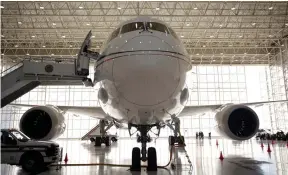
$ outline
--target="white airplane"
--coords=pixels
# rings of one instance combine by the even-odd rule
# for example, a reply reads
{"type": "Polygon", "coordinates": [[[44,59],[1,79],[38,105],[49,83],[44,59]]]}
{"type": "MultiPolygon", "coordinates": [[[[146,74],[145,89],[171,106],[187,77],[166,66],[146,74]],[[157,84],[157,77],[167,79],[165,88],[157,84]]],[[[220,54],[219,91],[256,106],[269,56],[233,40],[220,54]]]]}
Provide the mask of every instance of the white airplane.
{"type": "Polygon", "coordinates": [[[136,128],[140,134],[136,140],[142,144],[141,149],[137,147],[133,148],[132,153],[132,161],[131,170],[139,171],[141,167],[141,161],[147,161],[148,165],[147,170],[152,171],[157,170],[157,160],[155,148],[151,147],[147,150],[146,145],[151,139],[148,133],[152,127],[157,127],[159,136],[160,130],[163,126],[167,126],[174,131],[174,135],[169,137],[169,144],[173,145],[176,143],[184,144],[184,138],[180,133],[180,122],[179,117],[186,116],[191,116],[211,111],[216,113],[215,118],[218,124],[217,127],[222,135],[234,140],[247,140],[254,136],[258,130],[259,126],[259,120],[257,114],[248,106],[260,104],[279,102],[287,102],[287,100],[236,104],[227,104],[196,106],[185,106],[189,96],[188,88],[185,84],[187,71],[191,69],[188,53],[172,28],[163,22],[155,19],[145,17],[141,17],[124,22],[117,27],[103,46],[99,54],[88,50],[91,36],[91,31],[87,36],[81,49],[78,56],[89,56],[93,59],[97,60],[95,66],[95,77],[92,84],[100,83],[100,88],[97,94],[90,95],[98,95],[101,107],[63,106],[53,106],[49,105],[43,106],[24,105],[20,104],[18,105],[33,107],[23,114],[20,123],[20,130],[33,139],[40,140],[48,140],[56,138],[63,133],[65,129],[64,118],[63,114],[66,112],[77,114],[88,115],[100,119],[101,132],[103,136],[96,139],[96,145],[110,142],[104,134],[113,124],[120,128],[122,123],[127,123],[130,135],[132,126],[136,128]]]}

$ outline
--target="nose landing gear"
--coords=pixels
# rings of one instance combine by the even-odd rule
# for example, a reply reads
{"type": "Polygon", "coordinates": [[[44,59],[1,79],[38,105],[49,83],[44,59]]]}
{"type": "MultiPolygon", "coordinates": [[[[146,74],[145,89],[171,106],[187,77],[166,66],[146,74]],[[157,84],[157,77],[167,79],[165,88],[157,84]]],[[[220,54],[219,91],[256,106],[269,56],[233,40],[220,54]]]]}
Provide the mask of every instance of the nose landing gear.
{"type": "Polygon", "coordinates": [[[149,135],[148,136],[148,132],[152,127],[156,126],[159,127],[158,124],[150,125],[139,125],[129,124],[129,134],[130,132],[131,127],[135,127],[140,133],[140,135],[138,135],[137,141],[140,142],[141,142],[141,150],[140,152],[140,148],[136,147],[133,148],[132,153],[132,164],[130,168],[131,171],[141,171],[141,161],[146,162],[147,160],[147,171],[157,171],[157,156],[156,149],[153,147],[149,147],[147,152],[147,143],[152,141],[151,140],[151,139],[149,135]]]}

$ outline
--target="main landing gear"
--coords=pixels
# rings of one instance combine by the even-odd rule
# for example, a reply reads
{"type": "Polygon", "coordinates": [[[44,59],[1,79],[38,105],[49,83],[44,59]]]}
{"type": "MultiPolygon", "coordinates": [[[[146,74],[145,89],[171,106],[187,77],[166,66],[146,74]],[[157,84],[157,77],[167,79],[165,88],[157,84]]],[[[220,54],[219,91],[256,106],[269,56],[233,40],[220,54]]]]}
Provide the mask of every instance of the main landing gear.
{"type": "Polygon", "coordinates": [[[141,151],[139,147],[134,147],[132,151],[132,164],[130,168],[131,171],[141,171],[141,161],[146,162],[147,160],[147,171],[157,171],[157,158],[156,149],[153,147],[146,148],[148,142],[151,142],[151,139],[148,133],[152,127],[156,126],[158,129],[158,135],[160,131],[160,127],[158,124],[150,125],[139,125],[129,124],[128,126],[130,135],[131,135],[130,131],[131,127],[135,127],[140,133],[140,135],[138,135],[137,142],[141,142],[141,151]]]}
{"type": "Polygon", "coordinates": [[[166,123],[167,126],[172,130],[173,130],[174,134],[174,136],[169,136],[169,137],[168,141],[170,146],[172,146],[176,144],[177,142],[180,145],[185,145],[185,141],[184,136],[181,136],[180,133],[180,122],[179,118],[174,115],[172,115],[171,118],[172,120],[166,123]]]}

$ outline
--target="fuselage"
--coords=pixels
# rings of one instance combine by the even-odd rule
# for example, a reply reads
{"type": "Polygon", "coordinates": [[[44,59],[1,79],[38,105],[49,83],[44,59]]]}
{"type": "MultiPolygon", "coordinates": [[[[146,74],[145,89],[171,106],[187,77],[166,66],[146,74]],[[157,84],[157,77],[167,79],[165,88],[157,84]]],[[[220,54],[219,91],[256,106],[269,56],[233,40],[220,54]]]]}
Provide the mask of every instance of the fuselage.
{"type": "Polygon", "coordinates": [[[190,68],[189,59],[186,51],[183,45],[174,32],[169,26],[159,20],[148,18],[138,18],[122,23],[111,35],[101,50],[100,57],[95,65],[95,72],[100,79],[100,88],[98,91],[98,97],[102,108],[108,115],[122,121],[135,124],[153,124],[161,121],[166,117],[179,114],[183,109],[188,97],[188,91],[185,84],[186,77],[186,73],[190,68]]]}

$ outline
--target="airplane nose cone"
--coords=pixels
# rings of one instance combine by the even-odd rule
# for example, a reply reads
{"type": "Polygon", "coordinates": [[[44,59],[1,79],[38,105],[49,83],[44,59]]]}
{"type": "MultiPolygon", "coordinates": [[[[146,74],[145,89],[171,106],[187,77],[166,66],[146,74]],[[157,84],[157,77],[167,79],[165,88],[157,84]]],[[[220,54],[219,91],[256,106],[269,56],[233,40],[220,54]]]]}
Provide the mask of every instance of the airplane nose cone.
{"type": "Polygon", "coordinates": [[[171,98],[179,84],[181,75],[179,65],[179,60],[166,52],[161,52],[162,49],[159,50],[154,48],[161,48],[170,47],[169,45],[162,41],[157,38],[151,37],[147,37],[143,43],[140,43],[139,39],[135,40],[129,44],[123,46],[123,49],[129,49],[126,47],[133,47],[134,52],[127,53],[126,55],[118,59],[114,59],[113,68],[113,75],[115,86],[121,97],[132,103],[137,105],[150,106],[159,104],[171,98]],[[154,42],[153,47],[149,45],[149,41],[154,42]],[[144,53],[140,50],[144,48],[148,49],[144,53]],[[147,47],[137,46],[142,44],[148,45],[147,47]],[[151,52],[147,51],[151,49],[151,52]]]}

